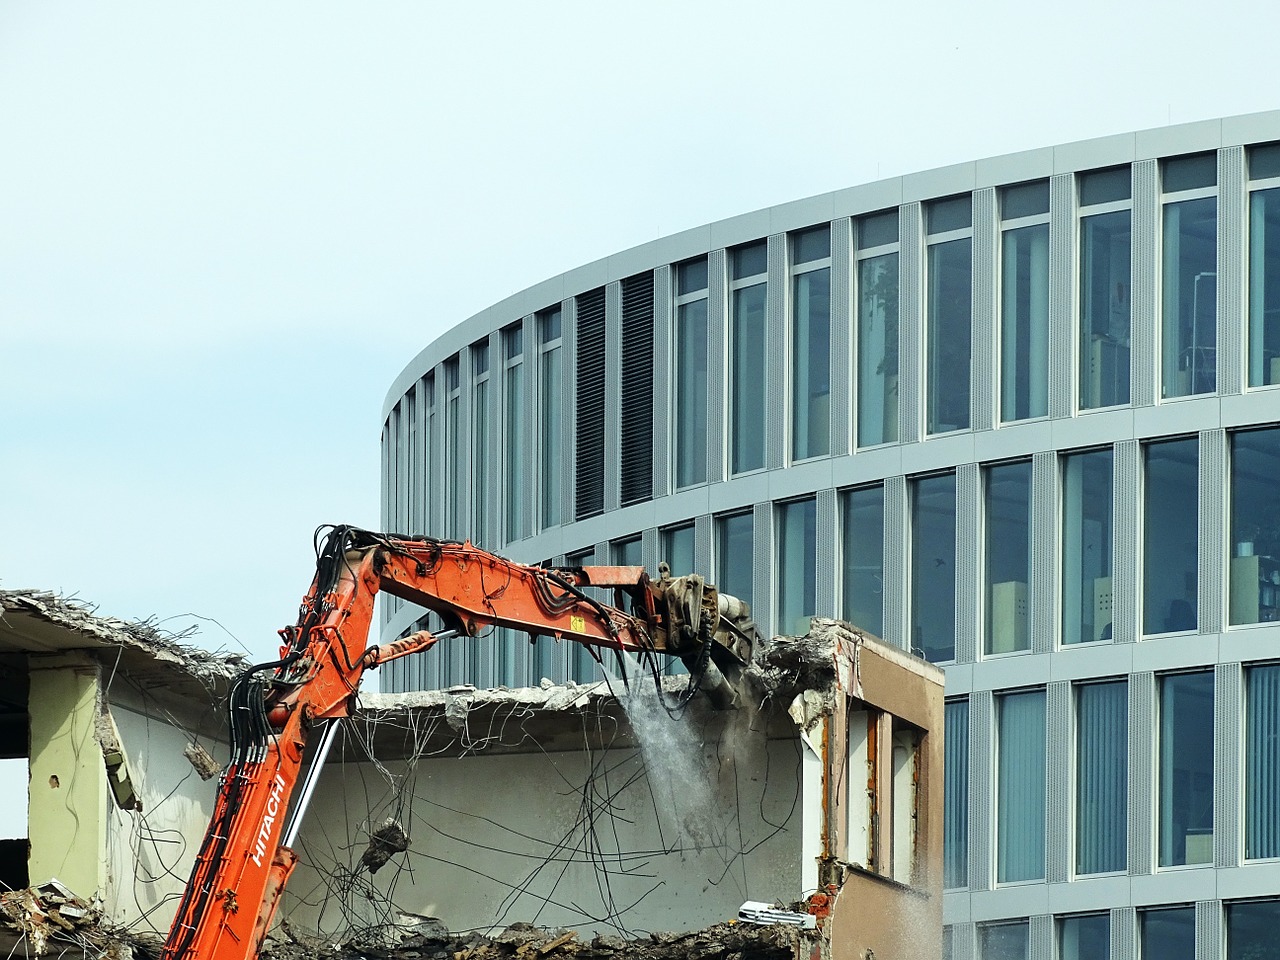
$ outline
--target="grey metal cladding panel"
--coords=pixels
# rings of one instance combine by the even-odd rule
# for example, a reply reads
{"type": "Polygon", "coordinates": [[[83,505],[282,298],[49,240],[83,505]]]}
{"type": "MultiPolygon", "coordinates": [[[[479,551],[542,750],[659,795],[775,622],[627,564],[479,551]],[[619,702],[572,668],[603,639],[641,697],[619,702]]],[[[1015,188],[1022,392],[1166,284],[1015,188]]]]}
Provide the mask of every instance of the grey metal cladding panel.
{"type": "MultiPolygon", "coordinates": [[[[458,359],[459,395],[459,435],[456,449],[463,464],[470,465],[473,461],[472,441],[474,436],[472,421],[474,378],[472,374],[474,367],[473,349],[469,346],[460,352],[458,359]]],[[[460,533],[470,536],[473,530],[472,493],[471,471],[467,469],[462,475],[461,489],[457,493],[458,513],[462,531],[450,531],[450,536],[456,536],[460,533]]],[[[457,678],[463,674],[454,674],[457,678]]]]}
{"type": "Polygon", "coordinates": [[[1222,149],[1218,154],[1218,210],[1216,307],[1217,311],[1217,381],[1220,394],[1239,394],[1243,390],[1246,359],[1245,276],[1244,268],[1247,246],[1246,223],[1247,190],[1244,147],[1235,146],[1222,149]]]}
{"type": "Polygon", "coordinates": [[[923,239],[920,202],[902,204],[899,210],[900,257],[899,316],[900,359],[899,370],[899,439],[903,444],[921,439],[922,380],[923,270],[923,239]]]}
{"type": "Polygon", "coordinates": [[[1158,163],[1153,159],[1132,164],[1133,217],[1131,272],[1131,343],[1132,347],[1131,394],[1134,406],[1148,406],[1154,404],[1158,395],[1157,363],[1158,327],[1158,267],[1159,207],[1158,163]]]}
{"type": "Polygon", "coordinates": [[[1038,653],[1050,653],[1054,650],[1057,631],[1058,545],[1059,472],[1056,452],[1043,452],[1033,455],[1031,513],[1031,564],[1032,570],[1030,622],[1032,651],[1038,653]]]}
{"type": "MultiPolygon", "coordinates": [[[[653,399],[654,434],[653,467],[653,495],[654,499],[667,495],[670,491],[672,429],[670,393],[674,335],[672,268],[664,264],[654,270],[654,332],[653,399]]],[[[708,389],[712,389],[716,379],[713,375],[708,389]]],[[[708,427],[718,421],[714,414],[708,427]]]]}
{"type": "Polygon", "coordinates": [[[982,484],[979,464],[971,463],[956,468],[956,540],[955,655],[957,663],[972,663],[978,659],[980,646],[982,607],[979,601],[980,591],[978,585],[984,581],[981,569],[982,546],[981,541],[982,484]]]}
{"type": "Polygon", "coordinates": [[[724,479],[726,475],[726,425],[728,417],[726,380],[728,365],[727,292],[727,258],[724,249],[715,249],[708,255],[708,342],[707,425],[708,459],[707,480],[713,483],[724,479]]]}
{"type": "Polygon", "coordinates": [[[1129,675],[1129,710],[1128,806],[1128,848],[1129,874],[1135,876],[1153,873],[1153,836],[1154,782],[1155,676],[1150,671],[1129,675]]]}
{"type": "Polygon", "coordinates": [[[620,505],[621,419],[621,282],[616,281],[608,283],[605,289],[606,329],[605,350],[605,415],[606,419],[604,469],[605,488],[604,507],[606,512],[618,509],[620,505]]]}
{"type": "MultiPolygon", "coordinates": [[[[974,192],[972,199],[973,213],[973,254],[972,305],[971,422],[975,430],[993,429],[996,422],[996,392],[998,327],[997,310],[997,273],[999,234],[995,188],[985,188],[974,192]]],[[[962,371],[955,371],[954,375],[961,376],[962,371]]]]}
{"type": "Polygon", "coordinates": [[[838,574],[836,542],[839,530],[837,498],[835,489],[828,488],[817,492],[815,514],[817,559],[815,593],[815,615],[833,618],[837,616],[836,581],[838,574]]]}
{"type": "Polygon", "coordinates": [[[714,552],[713,547],[714,523],[713,518],[709,513],[695,517],[694,530],[694,571],[701,573],[709,581],[714,582],[716,578],[713,573],[714,552]]]}
{"type": "Polygon", "coordinates": [[[952,960],[978,960],[976,949],[976,928],[973,922],[963,922],[951,925],[952,935],[952,960]]]}
{"type": "Polygon", "coordinates": [[[851,433],[850,423],[852,398],[854,393],[851,360],[851,271],[852,223],[849,217],[831,222],[830,341],[830,454],[836,456],[849,452],[851,433]]]}
{"type": "MultiPolygon", "coordinates": [[[[433,462],[440,466],[435,475],[439,478],[444,478],[448,470],[445,454],[445,426],[446,418],[443,386],[445,382],[444,363],[436,365],[433,372],[436,400],[436,425],[431,438],[433,462]]],[[[429,491],[429,515],[432,525],[432,531],[444,530],[443,521],[445,509],[446,482],[436,482],[429,491]]]]}
{"type": "Polygon", "coordinates": [[[1240,812],[1241,780],[1240,746],[1242,742],[1241,719],[1243,715],[1242,670],[1240,662],[1218,664],[1215,669],[1214,733],[1214,865],[1218,868],[1240,867],[1243,834],[1240,812]]]}
{"type": "Polygon", "coordinates": [[[906,648],[905,638],[909,635],[906,619],[909,611],[907,587],[908,581],[909,505],[906,479],[902,475],[886,478],[884,485],[884,531],[883,554],[884,558],[883,623],[884,640],[902,649],[906,648]]]}
{"type": "Polygon", "coordinates": [[[1195,904],[1195,960],[1220,960],[1224,941],[1223,920],[1223,910],[1221,900],[1199,901],[1195,904]]]}
{"type": "Polygon", "coordinates": [[[1029,918],[1028,927],[1028,960],[1055,960],[1055,925],[1053,915],[1037,915],[1029,918]]]}
{"type": "Polygon", "coordinates": [[[773,602],[775,561],[773,545],[773,503],[759,503],[753,507],[753,610],[755,622],[765,637],[775,636],[775,606],[773,602]]]}
{"type": "Polygon", "coordinates": [[[537,452],[541,447],[538,440],[537,391],[537,372],[538,354],[536,317],[531,314],[522,320],[523,375],[524,395],[521,399],[525,443],[523,473],[526,479],[525,488],[521,495],[524,502],[524,521],[520,532],[523,537],[531,536],[534,531],[538,507],[538,483],[534,478],[538,476],[540,462],[537,452]]]}
{"type": "Polygon", "coordinates": [[[785,465],[788,439],[787,420],[791,405],[788,397],[789,379],[787,375],[788,341],[788,243],[786,234],[769,235],[767,247],[768,283],[766,318],[768,353],[766,360],[766,397],[771,398],[766,410],[765,461],[768,469],[778,469],[785,465]]]}
{"type": "Polygon", "coordinates": [[[503,497],[504,487],[503,467],[504,453],[507,446],[501,425],[505,418],[503,403],[502,384],[504,369],[502,358],[502,331],[492,332],[489,339],[490,368],[488,393],[489,415],[490,424],[486,432],[488,467],[488,481],[484,491],[487,541],[484,548],[492,550],[497,545],[504,542],[505,524],[503,497]]]}
{"type": "Polygon", "coordinates": [[[1139,560],[1141,537],[1140,503],[1141,499],[1142,453],[1138,440],[1126,440],[1115,445],[1113,490],[1114,546],[1113,579],[1113,642],[1135,642],[1139,633],[1139,560]]]}
{"type": "Polygon", "coordinates": [[[1115,907],[1110,910],[1110,960],[1138,960],[1138,934],[1137,913],[1134,907],[1115,907]]]}
{"type": "Polygon", "coordinates": [[[576,437],[575,413],[577,392],[576,377],[576,335],[577,319],[576,298],[570,297],[561,303],[562,357],[562,400],[561,421],[564,427],[561,431],[562,445],[562,467],[559,479],[561,494],[561,523],[566,524],[571,523],[575,515],[576,437]]]}
{"type": "Polygon", "coordinates": [[[1046,882],[1066,882],[1071,878],[1073,831],[1066,827],[1072,823],[1072,782],[1073,754],[1071,684],[1067,680],[1048,683],[1046,698],[1048,732],[1046,828],[1047,847],[1046,854],[1046,882]]]}
{"type": "Polygon", "coordinates": [[[991,854],[993,844],[992,829],[994,741],[993,729],[994,703],[991,691],[976,691],[970,696],[969,771],[969,889],[975,891],[991,889],[991,854]]]}
{"type": "Polygon", "coordinates": [[[1071,417],[1075,404],[1077,367],[1074,330],[1075,304],[1076,191],[1074,174],[1059,174],[1050,179],[1050,215],[1049,260],[1051,264],[1049,318],[1050,366],[1049,375],[1049,409],[1051,418],[1071,417]]]}
{"type": "Polygon", "coordinates": [[[1224,573],[1228,565],[1226,546],[1229,478],[1227,471],[1227,438],[1224,429],[1212,429],[1199,433],[1199,492],[1198,543],[1199,623],[1201,633],[1219,633],[1226,627],[1224,598],[1226,589],[1224,573]]]}
{"type": "Polygon", "coordinates": [[[661,537],[657,528],[650,527],[641,532],[641,562],[652,577],[656,579],[658,566],[662,559],[661,555],[661,537]]]}

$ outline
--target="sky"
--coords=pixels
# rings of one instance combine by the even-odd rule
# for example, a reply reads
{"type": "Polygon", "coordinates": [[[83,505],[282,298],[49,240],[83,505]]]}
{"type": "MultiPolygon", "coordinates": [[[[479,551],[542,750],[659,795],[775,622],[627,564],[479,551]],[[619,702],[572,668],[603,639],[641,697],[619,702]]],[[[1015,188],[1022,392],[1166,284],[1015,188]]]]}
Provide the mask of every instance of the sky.
{"type": "Polygon", "coordinates": [[[377,527],[381,406],[394,377],[440,333],[490,304],[550,276],[659,236],[788,200],[936,166],[1113,133],[1278,108],[1270,59],[1255,37],[1273,35],[1280,13],[1242,2],[1137,4],[915,3],[540,2],[83,2],[0,0],[0,588],[45,588],[95,604],[102,615],[154,619],[173,631],[199,626],[198,644],[270,659],[313,575],[312,530],[333,521],[377,527]]]}

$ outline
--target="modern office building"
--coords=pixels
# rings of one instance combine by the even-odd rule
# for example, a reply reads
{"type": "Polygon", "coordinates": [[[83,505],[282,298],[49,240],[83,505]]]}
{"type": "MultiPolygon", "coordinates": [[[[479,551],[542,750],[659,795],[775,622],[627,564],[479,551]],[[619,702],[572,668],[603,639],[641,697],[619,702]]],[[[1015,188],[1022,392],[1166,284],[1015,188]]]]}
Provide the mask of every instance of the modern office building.
{"type": "MultiPolygon", "coordinates": [[[[839,616],[945,667],[947,685],[946,942],[952,958],[1280,958],[1280,612],[1280,111],[1115,136],[911,174],[746,214],[624,251],[540,283],[456,325],[407,365],[387,396],[383,441],[385,527],[462,538],[528,561],[670,564],[676,573],[700,571],[752,604],[765,630],[799,633],[808,614],[839,616]]],[[[383,684],[393,689],[593,677],[596,665],[567,646],[485,637],[391,666],[383,684]]],[[[390,639],[411,628],[418,610],[390,605],[382,631],[390,639]]]]}

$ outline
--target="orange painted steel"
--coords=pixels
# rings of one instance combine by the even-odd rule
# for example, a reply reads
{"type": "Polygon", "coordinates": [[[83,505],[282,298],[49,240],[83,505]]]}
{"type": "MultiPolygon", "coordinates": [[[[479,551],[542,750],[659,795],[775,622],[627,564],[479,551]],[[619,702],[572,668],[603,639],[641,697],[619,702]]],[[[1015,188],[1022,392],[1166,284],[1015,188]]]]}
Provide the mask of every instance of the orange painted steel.
{"type": "Polygon", "coordinates": [[[349,715],[364,670],[434,646],[438,638],[426,630],[386,645],[367,647],[376,594],[384,592],[430,609],[468,636],[495,626],[622,651],[666,651],[666,639],[660,591],[650,584],[642,567],[591,567],[551,570],[515,563],[465,543],[363,535],[373,544],[332,556],[342,566],[334,584],[323,584],[319,572],[304,602],[298,624],[281,632],[285,642],[260,708],[272,728],[248,756],[228,767],[220,782],[214,816],[165,945],[163,960],[234,960],[256,956],[298,857],[282,841],[287,811],[301,772],[310,730],[317,722],[349,715]],[[632,613],[598,601],[582,590],[587,587],[616,588],[618,601],[630,598],[632,613]]]}

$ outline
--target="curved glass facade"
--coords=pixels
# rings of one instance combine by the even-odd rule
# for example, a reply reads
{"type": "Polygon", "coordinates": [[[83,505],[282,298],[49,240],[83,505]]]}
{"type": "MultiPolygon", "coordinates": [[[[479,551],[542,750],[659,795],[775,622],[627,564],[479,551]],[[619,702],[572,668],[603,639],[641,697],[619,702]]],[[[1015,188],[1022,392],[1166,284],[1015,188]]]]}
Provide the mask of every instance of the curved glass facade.
{"type": "MultiPolygon", "coordinates": [[[[383,436],[383,527],[464,538],[527,562],[635,562],[703,572],[752,605],[763,630],[803,632],[808,615],[841,616],[947,669],[946,941],[953,957],[1152,956],[1159,945],[1193,937],[1196,957],[1246,957],[1254,921],[1280,893],[1280,430],[1280,112],[1113,137],[935,170],[783,205],[662,239],[546,281],[454,327],[408,366],[388,395],[383,436]]],[[[384,690],[594,679],[596,664],[568,646],[495,635],[449,645],[383,670],[384,690]]],[[[410,631],[420,611],[391,602],[384,609],[384,639],[410,631]]]]}

